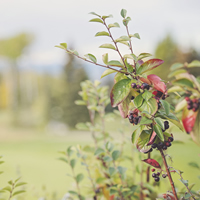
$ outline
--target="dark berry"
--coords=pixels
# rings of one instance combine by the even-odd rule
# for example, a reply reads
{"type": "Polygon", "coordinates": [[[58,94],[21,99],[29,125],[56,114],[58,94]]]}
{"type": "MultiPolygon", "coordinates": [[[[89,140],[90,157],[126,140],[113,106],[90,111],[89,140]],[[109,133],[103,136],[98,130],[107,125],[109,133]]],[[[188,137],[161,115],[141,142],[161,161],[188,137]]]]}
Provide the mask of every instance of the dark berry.
{"type": "Polygon", "coordinates": [[[167,146],[164,145],[162,148],[163,150],[167,150],[167,146]]]}
{"type": "Polygon", "coordinates": [[[163,94],[161,91],[157,91],[157,92],[156,96],[160,98],[163,94]]]}
{"type": "Polygon", "coordinates": [[[162,108],[161,107],[161,103],[159,101],[158,105],[158,109],[162,108]]]}
{"type": "Polygon", "coordinates": [[[167,123],[165,126],[165,130],[169,128],[169,125],[167,123]]]}
{"type": "Polygon", "coordinates": [[[169,122],[168,121],[164,121],[164,125],[169,125],[169,122]]]}
{"type": "Polygon", "coordinates": [[[141,89],[144,90],[145,89],[144,85],[141,85],[141,89]]]}
{"type": "Polygon", "coordinates": [[[139,89],[142,87],[139,85],[137,85],[136,88],[139,89]]]}
{"type": "Polygon", "coordinates": [[[155,178],[156,176],[157,178],[157,174],[155,173],[153,173],[152,176],[153,177],[155,178]]]}
{"type": "Polygon", "coordinates": [[[155,177],[154,180],[157,182],[159,182],[160,178],[159,177],[155,177]]]}
{"type": "Polygon", "coordinates": [[[138,123],[139,117],[135,117],[134,119],[133,117],[133,122],[136,126],[138,123]]]}
{"type": "Polygon", "coordinates": [[[162,100],[165,100],[166,98],[166,96],[164,94],[162,97],[162,100]]]}
{"type": "Polygon", "coordinates": [[[137,90],[138,93],[140,93],[140,90],[137,90]]]}
{"type": "Polygon", "coordinates": [[[167,174],[162,174],[162,177],[165,178],[167,177],[167,174]]]}
{"type": "Polygon", "coordinates": [[[133,96],[132,95],[131,100],[134,100],[135,97],[133,96]]]}
{"type": "Polygon", "coordinates": [[[173,137],[169,137],[168,140],[169,142],[173,142],[174,138],[173,137]]]}
{"type": "Polygon", "coordinates": [[[168,148],[169,147],[171,146],[171,142],[165,142],[165,144],[168,148]]]}
{"type": "Polygon", "coordinates": [[[160,176],[160,172],[157,172],[157,176],[160,176]]]}
{"type": "Polygon", "coordinates": [[[150,170],[153,172],[156,170],[154,168],[150,170]]]}
{"type": "Polygon", "coordinates": [[[150,87],[149,86],[147,83],[143,83],[141,87],[142,88],[143,87],[145,89],[149,90],[150,87]]]}
{"type": "Polygon", "coordinates": [[[157,146],[158,146],[158,147],[160,150],[163,146],[163,142],[159,142],[157,146]]]}
{"type": "Polygon", "coordinates": [[[132,88],[136,88],[136,83],[132,83],[131,86],[132,88]]]}
{"type": "Polygon", "coordinates": [[[131,120],[133,119],[133,115],[129,115],[128,117],[130,121],[131,120]]]}
{"type": "Polygon", "coordinates": [[[154,143],[150,146],[154,149],[158,146],[156,145],[158,144],[154,143]]]}

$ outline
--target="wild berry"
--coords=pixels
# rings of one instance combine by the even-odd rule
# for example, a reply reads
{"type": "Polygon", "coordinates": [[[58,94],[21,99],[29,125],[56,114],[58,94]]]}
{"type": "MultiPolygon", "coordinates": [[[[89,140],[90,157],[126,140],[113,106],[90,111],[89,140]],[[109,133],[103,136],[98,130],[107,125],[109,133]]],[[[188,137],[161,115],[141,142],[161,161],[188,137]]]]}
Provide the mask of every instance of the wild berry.
{"type": "Polygon", "coordinates": [[[160,176],[160,172],[157,172],[157,176],[160,176]]]}
{"type": "Polygon", "coordinates": [[[161,107],[161,103],[159,101],[158,105],[158,109],[162,108],[161,107]]]}
{"type": "Polygon", "coordinates": [[[168,140],[169,142],[173,142],[174,138],[173,137],[169,137],[168,140]]]}
{"type": "Polygon", "coordinates": [[[185,97],[185,100],[188,101],[191,99],[189,97],[185,97]]]}
{"type": "Polygon", "coordinates": [[[136,83],[132,83],[131,86],[132,88],[136,88],[136,83]]]}
{"type": "Polygon", "coordinates": [[[155,173],[153,173],[152,176],[153,177],[155,178],[156,176],[157,178],[157,174],[155,173]]]}
{"type": "Polygon", "coordinates": [[[165,124],[165,130],[169,128],[169,124],[165,124]]]}
{"type": "Polygon", "coordinates": [[[142,83],[141,88],[142,89],[143,88],[149,90],[150,86],[146,83],[142,83]]]}
{"type": "Polygon", "coordinates": [[[162,177],[165,178],[167,177],[167,174],[162,174],[162,177]]]}
{"type": "Polygon", "coordinates": [[[160,178],[159,177],[155,177],[154,180],[157,182],[159,182],[160,178]]]}
{"type": "Polygon", "coordinates": [[[150,146],[154,149],[158,146],[156,145],[158,144],[154,143],[150,146]]]}
{"type": "Polygon", "coordinates": [[[133,96],[132,95],[131,100],[134,100],[135,97],[133,96]]]}
{"type": "Polygon", "coordinates": [[[143,84],[141,86],[142,91],[143,90],[145,89],[145,88],[143,84]]]}
{"type": "Polygon", "coordinates": [[[156,170],[154,168],[150,170],[153,172],[156,170]]]}
{"type": "Polygon", "coordinates": [[[157,146],[160,150],[163,146],[163,142],[159,142],[157,146]]]}
{"type": "Polygon", "coordinates": [[[139,85],[137,85],[136,88],[139,89],[142,87],[139,85]]]}
{"type": "Polygon", "coordinates": [[[171,142],[165,142],[165,144],[168,148],[169,147],[171,146],[171,142]]]}
{"type": "Polygon", "coordinates": [[[164,145],[162,148],[163,150],[167,150],[167,146],[164,145]]]}

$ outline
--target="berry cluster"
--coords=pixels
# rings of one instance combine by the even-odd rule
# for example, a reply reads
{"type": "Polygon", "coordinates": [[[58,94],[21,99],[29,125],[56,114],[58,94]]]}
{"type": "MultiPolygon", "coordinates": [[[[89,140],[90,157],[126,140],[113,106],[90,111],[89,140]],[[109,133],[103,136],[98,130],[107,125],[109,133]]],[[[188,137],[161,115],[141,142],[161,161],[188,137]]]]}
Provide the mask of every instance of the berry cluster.
{"type": "MultiPolygon", "coordinates": [[[[152,172],[152,176],[157,183],[160,179],[159,176],[160,176],[160,172],[155,173],[155,168],[154,170],[154,168],[150,171],[154,172],[153,174],[152,172]]],[[[167,177],[167,174],[162,174],[162,177],[165,178],[167,177]]]]}
{"type": "Polygon", "coordinates": [[[138,116],[138,110],[136,109],[137,110],[131,111],[130,112],[128,116],[129,121],[131,124],[135,124],[136,125],[140,122],[141,118],[141,116],[138,116]]]}
{"type": "Polygon", "coordinates": [[[192,99],[192,101],[189,97],[185,97],[185,99],[187,102],[187,109],[189,110],[193,110],[195,112],[199,109],[200,103],[200,99],[192,99]]]}
{"type": "Polygon", "coordinates": [[[163,150],[167,150],[167,148],[171,146],[171,141],[172,143],[174,139],[172,138],[174,137],[168,137],[167,141],[161,142],[160,141],[157,145],[157,143],[153,143],[151,146],[153,149],[158,148],[156,149],[161,150],[162,149],[163,150]]]}
{"type": "Polygon", "coordinates": [[[155,173],[155,171],[154,173],[155,169],[152,169],[152,172],[154,172],[152,175],[152,176],[157,183],[160,179],[159,176],[160,176],[160,172],[155,173]]]}
{"type": "Polygon", "coordinates": [[[132,83],[131,86],[133,89],[140,89],[144,90],[145,89],[149,90],[150,88],[150,86],[146,83],[142,83],[142,85],[137,84],[139,85],[135,84],[137,83],[132,83]]]}
{"type": "Polygon", "coordinates": [[[162,129],[163,132],[168,129],[169,129],[169,122],[168,121],[164,121],[164,127],[165,129],[164,130],[162,129]]]}

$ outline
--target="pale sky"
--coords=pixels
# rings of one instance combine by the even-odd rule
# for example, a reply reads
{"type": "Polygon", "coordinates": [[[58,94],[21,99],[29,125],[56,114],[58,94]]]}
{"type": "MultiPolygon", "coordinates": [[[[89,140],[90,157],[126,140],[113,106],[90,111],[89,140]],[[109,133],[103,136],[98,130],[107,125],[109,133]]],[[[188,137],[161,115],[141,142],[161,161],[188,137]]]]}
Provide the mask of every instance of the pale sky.
{"type": "MultiPolygon", "coordinates": [[[[98,23],[91,23],[87,22],[94,16],[87,14],[92,11],[102,15],[112,14],[113,18],[109,18],[108,22],[117,22],[121,25],[121,29],[113,29],[114,36],[118,37],[125,34],[125,29],[121,22],[120,10],[123,8],[127,10],[127,14],[133,20],[129,22],[130,32],[134,33],[138,32],[141,36],[141,40],[133,39],[134,50],[136,54],[143,52],[154,53],[155,45],[169,32],[173,34],[175,39],[182,47],[186,48],[192,46],[200,50],[200,0],[123,0],[119,1],[115,0],[55,0],[0,0],[0,38],[9,37],[21,32],[28,32],[35,35],[35,41],[31,46],[24,60],[33,67],[36,65],[59,65],[63,63],[65,53],[61,50],[53,47],[61,42],[66,42],[70,45],[73,45],[80,54],[92,53],[101,61],[101,55],[107,52],[111,54],[111,57],[115,57],[112,51],[98,48],[101,44],[110,42],[109,38],[103,37],[94,37],[96,32],[105,30],[104,26],[98,23]]],[[[124,51],[128,49],[123,48],[124,51]]]]}

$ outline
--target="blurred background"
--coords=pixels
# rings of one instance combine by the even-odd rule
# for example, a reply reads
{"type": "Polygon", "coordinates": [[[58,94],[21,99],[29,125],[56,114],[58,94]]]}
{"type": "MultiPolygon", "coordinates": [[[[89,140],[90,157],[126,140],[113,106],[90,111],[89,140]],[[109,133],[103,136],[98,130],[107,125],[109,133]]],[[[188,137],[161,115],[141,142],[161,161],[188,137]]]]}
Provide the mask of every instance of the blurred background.
{"type": "MultiPolygon", "coordinates": [[[[200,59],[200,0],[181,1],[163,0],[144,0],[136,1],[124,0],[120,2],[104,0],[99,1],[89,0],[82,1],[56,0],[0,0],[0,7],[0,133],[0,154],[4,154],[6,163],[2,167],[8,173],[2,176],[4,181],[11,176],[15,177],[21,174],[27,182],[32,182],[34,187],[39,184],[48,186],[53,188],[53,183],[48,180],[47,168],[51,168],[51,174],[60,169],[60,165],[57,166],[55,159],[57,150],[65,149],[68,144],[85,143],[91,140],[80,132],[74,131],[75,123],[88,121],[87,110],[83,107],[74,105],[74,101],[80,98],[77,93],[80,89],[80,82],[87,79],[95,80],[100,78],[104,69],[83,62],[66,54],[63,50],[53,47],[62,42],[67,42],[69,48],[77,50],[81,56],[92,52],[97,58],[99,63],[102,63],[101,56],[108,51],[110,59],[118,59],[117,55],[111,51],[97,48],[102,44],[110,42],[108,38],[100,37],[94,38],[96,32],[105,30],[101,24],[87,22],[94,16],[87,14],[92,11],[102,15],[112,14],[114,18],[107,19],[111,22],[117,22],[121,25],[122,29],[113,29],[113,36],[118,37],[125,34],[125,30],[121,22],[120,9],[127,9],[128,13],[132,20],[129,24],[130,33],[140,33],[141,40],[133,39],[133,48],[136,55],[146,52],[166,62],[154,72],[166,80],[169,68],[173,62],[190,62],[195,59],[200,59]],[[47,174],[43,178],[33,175],[29,177],[30,167],[34,169],[34,165],[40,171],[35,173],[47,174]],[[44,155],[46,156],[48,161],[43,160],[44,155]]],[[[102,79],[103,84],[107,84],[112,87],[112,77],[102,79]]],[[[53,178],[65,181],[66,177],[61,175],[53,178]]],[[[122,47],[124,54],[128,49],[122,47]]],[[[66,186],[61,186],[63,192],[66,186]]]]}

